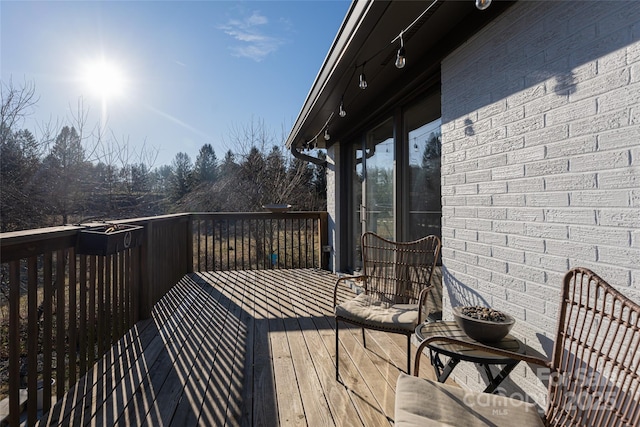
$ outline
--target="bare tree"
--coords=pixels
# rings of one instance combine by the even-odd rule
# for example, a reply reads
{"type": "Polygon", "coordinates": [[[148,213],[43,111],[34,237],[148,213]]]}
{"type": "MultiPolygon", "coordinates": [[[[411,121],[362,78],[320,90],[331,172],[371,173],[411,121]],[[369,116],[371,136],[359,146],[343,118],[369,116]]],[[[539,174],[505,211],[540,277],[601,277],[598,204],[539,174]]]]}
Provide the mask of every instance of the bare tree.
{"type": "Polygon", "coordinates": [[[223,141],[235,155],[240,158],[246,158],[254,148],[263,153],[267,152],[272,147],[279,144],[274,132],[270,131],[265,124],[263,119],[252,118],[249,124],[243,125],[233,124],[230,129],[229,134],[228,141],[223,141]]]}
{"type": "Polygon", "coordinates": [[[35,91],[35,83],[25,81],[19,88],[14,86],[11,77],[7,83],[0,82],[0,96],[1,100],[0,111],[0,130],[1,144],[5,142],[11,132],[15,132],[18,127],[22,126],[24,120],[31,112],[32,107],[36,105],[38,101],[35,91]]]}
{"type": "Polygon", "coordinates": [[[43,145],[28,130],[20,128],[38,100],[35,94],[35,85],[25,81],[21,87],[15,87],[11,79],[6,83],[0,83],[1,102],[0,107],[0,228],[2,232],[29,228],[38,224],[46,213],[45,199],[41,188],[36,182],[40,170],[39,163],[43,145]]]}

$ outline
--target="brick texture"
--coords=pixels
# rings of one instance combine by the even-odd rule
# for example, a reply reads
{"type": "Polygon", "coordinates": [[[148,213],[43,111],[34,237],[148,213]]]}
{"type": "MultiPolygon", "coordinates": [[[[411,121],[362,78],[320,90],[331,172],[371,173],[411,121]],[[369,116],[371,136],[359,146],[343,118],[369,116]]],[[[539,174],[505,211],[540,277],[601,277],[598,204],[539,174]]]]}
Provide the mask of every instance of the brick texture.
{"type": "MultiPolygon", "coordinates": [[[[590,268],[631,298],[640,294],[640,1],[609,2],[556,2],[518,2],[442,62],[443,224],[443,264],[445,268],[445,318],[451,318],[450,305],[484,303],[509,311],[518,319],[513,333],[535,349],[548,353],[555,328],[561,280],[567,269],[578,265],[590,268]]],[[[538,402],[546,396],[545,387],[527,367],[519,367],[510,378],[538,402]]],[[[454,371],[457,381],[471,388],[482,389],[481,378],[473,365],[464,365],[454,371]]]]}

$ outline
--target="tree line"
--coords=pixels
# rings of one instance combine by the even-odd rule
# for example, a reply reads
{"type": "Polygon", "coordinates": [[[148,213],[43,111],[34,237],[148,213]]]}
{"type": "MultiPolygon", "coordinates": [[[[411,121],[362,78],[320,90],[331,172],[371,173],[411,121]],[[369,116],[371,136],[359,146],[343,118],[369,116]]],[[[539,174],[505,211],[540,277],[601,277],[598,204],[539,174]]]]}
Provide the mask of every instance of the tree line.
{"type": "Polygon", "coordinates": [[[232,130],[230,138],[234,149],[229,149],[220,160],[211,144],[204,143],[193,161],[187,153],[178,152],[170,165],[154,166],[157,153],[152,149],[131,150],[127,141],[121,141],[104,131],[88,130],[81,104],[76,119],[57,128],[54,133],[48,125],[38,138],[33,131],[22,127],[26,117],[37,102],[34,85],[27,83],[17,88],[10,83],[3,83],[0,111],[0,232],[93,221],[140,217],[180,212],[211,211],[246,212],[263,210],[262,206],[271,203],[289,203],[297,210],[326,210],[326,184],[324,168],[295,158],[281,149],[282,141],[269,132],[262,121],[232,130]]]}

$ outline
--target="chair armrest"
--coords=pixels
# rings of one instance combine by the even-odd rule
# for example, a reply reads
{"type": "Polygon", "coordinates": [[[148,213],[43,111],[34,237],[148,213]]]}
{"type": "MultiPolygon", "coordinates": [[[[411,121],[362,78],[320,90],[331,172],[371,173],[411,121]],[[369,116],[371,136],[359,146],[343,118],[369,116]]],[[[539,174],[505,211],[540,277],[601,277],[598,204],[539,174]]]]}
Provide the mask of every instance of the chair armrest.
{"type": "Polygon", "coordinates": [[[417,349],[416,353],[414,369],[414,375],[418,377],[420,364],[420,356],[426,346],[434,342],[441,342],[461,345],[471,349],[482,350],[496,355],[510,358],[514,360],[522,361],[542,366],[554,370],[550,361],[538,357],[495,348],[479,343],[472,343],[445,336],[433,336],[421,342],[417,349]]]}
{"type": "Polygon", "coordinates": [[[337,301],[337,293],[338,287],[341,282],[348,281],[365,281],[365,290],[366,288],[366,276],[362,275],[360,276],[347,276],[339,278],[336,282],[334,286],[333,299],[333,305],[335,308],[337,301]]]}
{"type": "Polygon", "coordinates": [[[435,285],[431,284],[420,291],[418,298],[418,324],[422,323],[424,319],[422,317],[422,310],[426,305],[428,296],[431,290],[434,286],[435,285]]]}

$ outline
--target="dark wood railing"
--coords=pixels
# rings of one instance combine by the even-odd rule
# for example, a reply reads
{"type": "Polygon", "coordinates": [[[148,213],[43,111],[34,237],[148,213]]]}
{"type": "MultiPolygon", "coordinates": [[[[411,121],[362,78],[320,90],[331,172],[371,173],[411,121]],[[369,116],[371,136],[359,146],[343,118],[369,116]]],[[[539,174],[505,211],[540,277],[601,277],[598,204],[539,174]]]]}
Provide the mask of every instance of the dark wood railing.
{"type": "Polygon", "coordinates": [[[43,413],[51,407],[51,396],[62,397],[68,386],[73,384],[134,324],[138,317],[135,289],[139,287],[140,247],[132,248],[108,256],[80,255],[75,252],[77,234],[83,227],[70,226],[3,234],[1,239],[2,289],[8,296],[9,322],[1,324],[8,329],[8,346],[2,342],[3,351],[8,347],[9,371],[9,396],[10,424],[17,425],[20,408],[20,388],[27,387],[27,401],[33,403],[28,405],[27,422],[32,426],[37,420],[37,404],[38,388],[41,387],[43,413]]]}
{"type": "MultiPolygon", "coordinates": [[[[1,319],[0,358],[8,358],[8,391],[5,383],[0,393],[9,395],[9,425],[20,425],[21,395],[25,386],[27,402],[37,402],[38,384],[42,383],[43,413],[49,411],[52,395],[59,399],[67,389],[86,373],[134,323],[150,316],[152,307],[187,273],[193,271],[280,268],[326,268],[328,259],[323,249],[327,242],[327,212],[289,212],[285,213],[204,213],[171,215],[111,222],[143,226],[141,245],[106,256],[76,254],[78,235],[86,226],[68,226],[0,234],[0,265],[2,280],[0,284],[0,314],[8,315],[8,321],[1,319]]],[[[35,425],[38,415],[37,404],[27,404],[27,425],[35,425]]]]}
{"type": "Polygon", "coordinates": [[[283,214],[265,213],[236,213],[192,214],[192,222],[194,237],[194,266],[198,271],[221,270],[236,270],[286,268],[324,268],[326,263],[322,249],[326,242],[326,212],[292,212],[283,214]]]}
{"type": "Polygon", "coordinates": [[[191,219],[189,214],[179,214],[136,219],[123,221],[128,224],[144,226],[145,230],[141,252],[141,276],[140,287],[137,293],[139,297],[139,318],[144,319],[150,316],[153,305],[163,297],[185,274],[193,271],[193,239],[191,229],[191,219]]]}

